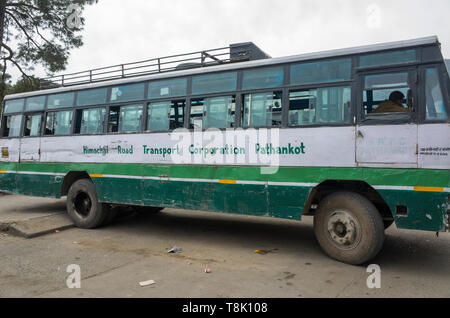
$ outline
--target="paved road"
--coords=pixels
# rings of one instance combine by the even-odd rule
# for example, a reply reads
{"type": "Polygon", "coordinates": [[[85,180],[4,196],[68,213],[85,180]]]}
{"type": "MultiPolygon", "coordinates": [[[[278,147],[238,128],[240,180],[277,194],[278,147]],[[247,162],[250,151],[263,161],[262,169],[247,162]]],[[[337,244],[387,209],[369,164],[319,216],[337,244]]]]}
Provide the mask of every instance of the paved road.
{"type": "MultiPolygon", "coordinates": [[[[156,215],[145,215],[129,218],[97,230],[83,230],[75,228],[31,239],[18,238],[0,232],[0,297],[450,297],[450,233],[441,233],[437,239],[435,233],[398,230],[393,226],[387,232],[384,249],[372,263],[379,264],[381,268],[381,289],[367,289],[366,281],[369,274],[364,267],[351,266],[334,261],[324,255],[314,238],[311,218],[307,218],[302,222],[181,210],[167,209],[156,215]],[[70,263],[81,266],[81,289],[70,289],[66,287],[67,267],[70,263]],[[175,245],[182,247],[182,254],[168,254],[167,250],[175,245]],[[154,279],[155,285],[140,287],[138,282],[154,279]],[[266,255],[254,254],[255,249],[271,251],[266,255]],[[205,273],[205,268],[212,269],[210,274],[205,273]]],[[[32,212],[37,214],[64,209],[64,201],[36,199],[36,208],[32,212]]],[[[13,200],[0,197],[0,212],[13,209],[19,214],[21,207],[29,212],[19,197],[13,200]]]]}

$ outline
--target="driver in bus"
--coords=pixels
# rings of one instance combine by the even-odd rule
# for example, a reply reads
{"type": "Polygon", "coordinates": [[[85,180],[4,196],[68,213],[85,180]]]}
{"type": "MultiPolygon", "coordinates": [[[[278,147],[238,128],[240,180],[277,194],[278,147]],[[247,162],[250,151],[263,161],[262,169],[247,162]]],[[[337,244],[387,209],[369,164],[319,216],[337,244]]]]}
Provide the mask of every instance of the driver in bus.
{"type": "Polygon", "coordinates": [[[381,113],[404,112],[409,112],[408,108],[403,107],[403,100],[405,97],[403,93],[399,91],[395,91],[390,94],[389,99],[379,104],[378,108],[371,113],[374,114],[381,113]]]}

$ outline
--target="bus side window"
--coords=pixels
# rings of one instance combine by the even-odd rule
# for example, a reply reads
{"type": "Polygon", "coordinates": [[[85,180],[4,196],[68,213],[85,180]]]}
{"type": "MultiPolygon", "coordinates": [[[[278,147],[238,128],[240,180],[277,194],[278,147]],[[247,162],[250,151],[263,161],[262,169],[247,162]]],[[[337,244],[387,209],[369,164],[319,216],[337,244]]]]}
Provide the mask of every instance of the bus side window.
{"type": "Polygon", "coordinates": [[[448,118],[446,113],[445,104],[442,92],[437,69],[435,68],[427,68],[426,71],[425,85],[426,103],[426,120],[444,119],[448,118]]]}
{"type": "Polygon", "coordinates": [[[234,127],[235,105],[235,96],[222,96],[218,97],[192,99],[191,105],[190,128],[192,129],[197,128],[201,129],[216,128],[222,129],[234,127]]]}
{"type": "Polygon", "coordinates": [[[363,112],[364,118],[373,114],[406,113],[410,112],[412,105],[405,105],[408,101],[407,97],[410,96],[411,89],[408,83],[408,72],[400,72],[398,73],[390,73],[370,75],[366,75],[364,78],[363,105],[363,112]],[[402,96],[403,100],[399,100],[397,96],[402,96]]]}
{"type": "Polygon", "coordinates": [[[110,108],[109,119],[109,123],[108,132],[117,133],[124,133],[139,132],[142,130],[142,126],[143,104],[137,104],[135,105],[119,106],[110,108]]]}
{"type": "Polygon", "coordinates": [[[46,123],[45,130],[45,135],[53,135],[57,136],[64,135],[70,135],[71,131],[71,128],[73,113],[72,111],[62,111],[58,112],[51,112],[47,113],[46,123]]]}
{"type": "Polygon", "coordinates": [[[75,129],[75,134],[81,134],[85,135],[100,134],[104,133],[104,129],[106,116],[106,108],[95,108],[93,109],[85,109],[76,111],[75,129]]]}
{"type": "Polygon", "coordinates": [[[298,126],[318,124],[334,124],[349,123],[351,118],[350,119],[351,108],[350,110],[351,91],[351,87],[327,87],[329,88],[324,88],[300,90],[291,91],[289,95],[289,126],[298,126]]]}
{"type": "Polygon", "coordinates": [[[148,105],[148,110],[147,131],[166,131],[184,127],[184,111],[185,103],[184,99],[179,101],[166,101],[150,103],[148,105]]]}
{"type": "Polygon", "coordinates": [[[29,137],[36,137],[40,136],[41,127],[42,119],[42,114],[35,114],[33,115],[26,115],[25,118],[24,132],[24,136],[29,137]]]}
{"type": "Polygon", "coordinates": [[[6,116],[3,118],[3,122],[2,127],[4,127],[3,130],[3,137],[19,137],[20,135],[21,126],[22,122],[23,115],[14,115],[12,116],[6,116]]]}
{"type": "Polygon", "coordinates": [[[242,117],[242,125],[244,128],[253,127],[280,127],[282,122],[282,91],[278,92],[272,92],[249,94],[244,95],[244,105],[242,117]]]}

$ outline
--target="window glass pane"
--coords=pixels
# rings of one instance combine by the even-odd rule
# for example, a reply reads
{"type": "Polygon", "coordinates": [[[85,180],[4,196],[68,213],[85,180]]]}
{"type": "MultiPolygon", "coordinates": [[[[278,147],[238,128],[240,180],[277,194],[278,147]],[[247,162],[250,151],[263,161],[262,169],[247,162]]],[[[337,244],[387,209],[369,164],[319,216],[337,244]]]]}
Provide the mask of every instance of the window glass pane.
{"type": "Polygon", "coordinates": [[[203,108],[204,110],[203,102],[199,102],[195,100],[193,100],[191,106],[190,122],[190,126],[188,126],[192,129],[203,129],[203,108]]]}
{"type": "Polygon", "coordinates": [[[365,89],[376,88],[385,88],[403,86],[408,86],[408,73],[391,73],[387,74],[370,75],[365,77],[365,89]]]}
{"type": "Polygon", "coordinates": [[[365,76],[365,88],[363,94],[364,115],[372,114],[391,113],[405,113],[409,112],[409,108],[406,105],[408,96],[411,92],[408,82],[408,73],[392,73],[371,75],[365,76]]]}
{"type": "Polygon", "coordinates": [[[323,88],[307,90],[303,90],[290,92],[289,107],[289,125],[294,126],[334,123],[346,123],[350,122],[351,116],[351,107],[350,103],[351,99],[351,91],[350,87],[330,87],[328,88],[323,88]]]}
{"type": "Polygon", "coordinates": [[[276,127],[281,126],[282,120],[282,92],[271,92],[269,93],[248,94],[244,96],[244,104],[243,127],[276,127]]]}
{"type": "Polygon", "coordinates": [[[407,87],[403,88],[396,88],[395,91],[391,89],[370,90],[364,91],[363,97],[364,111],[364,115],[371,114],[382,113],[405,112],[409,111],[406,105],[406,98],[411,90],[407,87]],[[388,98],[395,92],[400,92],[404,98],[402,99],[401,103],[393,104],[388,98]]]}
{"type": "Polygon", "coordinates": [[[80,129],[79,133],[87,135],[94,134],[102,134],[104,131],[105,120],[106,114],[106,108],[97,108],[95,109],[89,109],[81,110],[81,116],[80,129]]]}
{"type": "Polygon", "coordinates": [[[73,107],[74,95],[74,93],[63,93],[65,94],[50,95],[48,98],[48,103],[47,108],[50,109],[62,108],[69,107],[73,107]]]}
{"type": "Polygon", "coordinates": [[[269,87],[273,87],[282,86],[284,77],[284,72],[282,67],[271,67],[273,68],[268,68],[246,71],[244,71],[243,76],[243,90],[250,89],[265,88],[269,87]]]}
{"type": "Polygon", "coordinates": [[[144,99],[144,93],[145,87],[144,83],[140,84],[136,84],[116,87],[113,87],[111,93],[111,102],[124,102],[129,101],[140,100],[144,99]]]}
{"type": "Polygon", "coordinates": [[[20,99],[16,100],[9,100],[5,102],[5,108],[4,112],[5,114],[10,113],[22,112],[24,107],[24,99],[20,99]]]}
{"type": "Polygon", "coordinates": [[[200,94],[221,92],[232,91],[236,90],[237,84],[237,72],[227,73],[215,74],[199,76],[194,77],[192,81],[192,94],[200,94]]]}
{"type": "Polygon", "coordinates": [[[130,106],[124,106],[120,108],[119,127],[119,133],[137,132],[141,131],[141,126],[143,110],[143,105],[132,105],[130,106]]]}
{"type": "Polygon", "coordinates": [[[330,82],[347,80],[351,80],[351,59],[338,59],[340,60],[327,61],[308,63],[297,64],[291,66],[291,84],[304,84],[324,82],[330,82]]]}
{"type": "Polygon", "coordinates": [[[184,126],[184,113],[185,101],[167,101],[163,102],[150,103],[148,106],[148,122],[147,129],[150,131],[166,131],[175,129],[180,128],[184,126]]]}
{"type": "Polygon", "coordinates": [[[367,67],[369,66],[384,65],[400,63],[416,61],[417,57],[416,56],[416,50],[402,50],[404,51],[399,51],[379,53],[366,55],[360,57],[360,66],[367,67]]]}
{"type": "Polygon", "coordinates": [[[187,79],[173,79],[175,80],[158,81],[149,83],[148,97],[149,99],[156,98],[174,97],[181,96],[185,96],[187,93],[187,79]]]}
{"type": "Polygon", "coordinates": [[[28,136],[35,137],[40,135],[41,126],[42,118],[42,114],[38,114],[36,115],[27,115],[26,118],[24,132],[24,136],[28,136]]]}
{"type": "Polygon", "coordinates": [[[59,112],[52,112],[47,114],[47,117],[45,131],[45,135],[70,135],[71,131],[71,125],[72,121],[73,113],[72,111],[63,111],[59,112]]]}
{"type": "Polygon", "coordinates": [[[444,100],[442,93],[441,87],[438,74],[437,69],[433,68],[426,69],[426,87],[425,91],[426,95],[426,119],[446,119],[447,117],[444,100]]]}
{"type": "Polygon", "coordinates": [[[44,110],[45,104],[45,96],[40,96],[38,97],[28,98],[26,101],[25,110],[28,111],[35,111],[44,110]]]}
{"type": "Polygon", "coordinates": [[[77,106],[84,106],[91,105],[102,104],[106,103],[107,92],[107,88],[102,88],[100,89],[96,89],[78,92],[77,97],[77,106]]]}
{"type": "Polygon", "coordinates": [[[23,115],[16,115],[14,116],[10,116],[4,117],[4,126],[3,137],[19,137],[20,135],[21,126],[23,115]]]}
{"type": "Polygon", "coordinates": [[[230,128],[234,127],[235,111],[235,96],[222,96],[220,97],[197,99],[193,100],[191,106],[191,115],[190,128],[208,129],[209,128],[230,128]]]}

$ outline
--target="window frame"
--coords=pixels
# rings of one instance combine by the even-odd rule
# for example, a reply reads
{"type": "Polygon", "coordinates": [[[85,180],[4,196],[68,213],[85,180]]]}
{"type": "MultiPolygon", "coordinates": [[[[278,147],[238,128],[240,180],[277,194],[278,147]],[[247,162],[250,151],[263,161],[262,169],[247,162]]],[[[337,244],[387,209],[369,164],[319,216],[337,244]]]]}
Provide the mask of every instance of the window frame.
{"type": "Polygon", "coordinates": [[[111,88],[114,86],[100,86],[102,87],[86,88],[80,89],[75,92],[74,105],[73,107],[78,109],[81,108],[92,107],[108,105],[110,103],[109,101],[111,93],[111,88]],[[78,95],[83,92],[94,90],[100,90],[102,89],[106,89],[106,94],[105,103],[99,104],[79,105],[78,104],[78,95]]]}
{"type": "Polygon", "coordinates": [[[45,111],[33,111],[29,112],[24,112],[23,115],[24,116],[23,121],[21,138],[39,138],[43,136],[43,128],[45,123],[46,113],[45,111]],[[33,116],[36,115],[41,115],[41,125],[40,129],[39,134],[38,136],[25,136],[25,130],[26,120],[26,116],[33,116]]]}
{"type": "Polygon", "coordinates": [[[284,99],[285,95],[283,89],[279,88],[270,89],[264,88],[266,89],[261,89],[257,92],[253,91],[253,90],[247,93],[245,92],[244,91],[241,95],[241,107],[240,112],[237,117],[239,118],[239,128],[248,129],[273,129],[290,128],[288,127],[284,127],[284,114],[285,104],[284,99]],[[244,119],[245,103],[245,96],[251,94],[259,94],[270,93],[270,92],[274,93],[281,92],[281,122],[280,126],[263,126],[253,127],[255,126],[245,127],[243,124],[244,119]]]}
{"type": "MultiPolygon", "coordinates": [[[[148,102],[146,101],[140,101],[136,102],[131,102],[112,104],[107,105],[106,122],[106,133],[101,135],[124,135],[141,134],[146,133],[144,129],[146,124],[144,120],[145,119],[147,115],[146,106],[148,102]],[[139,103],[143,108],[142,116],[141,121],[140,130],[135,132],[109,132],[110,116],[110,112],[111,108],[115,108],[120,107],[118,108],[129,106],[134,106],[138,105],[139,103]]],[[[120,110],[119,112],[119,117],[120,115],[120,110]]]]}
{"type": "Polygon", "coordinates": [[[212,72],[200,73],[196,74],[192,74],[188,78],[189,82],[190,80],[190,85],[188,85],[188,96],[189,94],[192,98],[196,98],[193,96],[209,96],[215,94],[219,94],[223,95],[227,93],[228,92],[235,92],[240,90],[242,88],[238,85],[243,83],[239,83],[239,78],[244,70],[245,69],[231,69],[229,70],[224,70],[212,72]],[[218,92],[213,92],[193,93],[194,79],[196,77],[201,77],[212,76],[216,75],[227,74],[231,74],[235,73],[236,75],[236,84],[235,89],[230,91],[226,90],[218,92]]]}
{"type": "Polygon", "coordinates": [[[192,77],[190,76],[180,76],[178,77],[163,78],[159,79],[151,80],[144,82],[146,91],[144,96],[147,103],[148,102],[152,102],[162,100],[166,100],[170,99],[172,100],[176,100],[184,98],[189,95],[190,91],[190,82],[192,77]],[[156,98],[152,97],[149,96],[150,91],[150,87],[151,83],[176,81],[177,80],[186,80],[186,93],[182,95],[174,96],[161,96],[156,98]]]}
{"type": "Polygon", "coordinates": [[[288,63],[287,70],[289,78],[288,85],[291,86],[311,86],[309,87],[315,86],[319,84],[324,85],[336,83],[351,82],[355,80],[353,71],[356,67],[356,60],[354,59],[355,55],[345,55],[341,56],[336,56],[324,58],[293,62],[288,63]],[[292,67],[296,65],[307,64],[330,62],[340,60],[346,60],[350,60],[350,79],[334,81],[327,81],[329,82],[323,81],[303,83],[292,83],[291,73],[292,71],[292,67]]]}
{"type": "Polygon", "coordinates": [[[159,130],[157,131],[153,130],[149,130],[148,123],[148,109],[149,105],[153,103],[170,102],[174,101],[177,102],[184,101],[185,103],[183,117],[183,126],[179,128],[185,128],[186,126],[186,112],[188,107],[187,102],[187,97],[183,97],[179,98],[177,97],[173,97],[175,98],[167,99],[161,99],[147,100],[144,105],[145,111],[143,133],[147,134],[156,133],[164,133],[175,131],[171,129],[167,130],[159,130]]]}
{"type": "Polygon", "coordinates": [[[72,109],[76,107],[76,103],[77,95],[78,91],[74,90],[72,90],[68,91],[59,93],[49,94],[46,95],[46,101],[44,110],[45,112],[49,111],[50,112],[57,111],[61,110],[72,109]],[[49,104],[50,96],[57,95],[69,94],[72,93],[73,95],[72,105],[58,108],[49,108],[49,104]]]}
{"type": "Polygon", "coordinates": [[[360,126],[394,125],[418,124],[418,117],[420,109],[420,104],[418,88],[418,76],[417,67],[407,66],[404,65],[400,67],[380,67],[375,70],[368,71],[365,69],[356,69],[357,74],[356,79],[356,84],[357,88],[356,93],[356,124],[360,126]],[[397,122],[392,122],[392,120],[384,119],[371,119],[365,118],[364,110],[363,110],[365,83],[365,76],[386,74],[390,74],[392,73],[408,73],[408,85],[411,90],[413,101],[413,106],[414,112],[409,112],[409,119],[401,120],[397,122]]]}
{"type": "Polygon", "coordinates": [[[326,88],[350,88],[350,121],[345,123],[346,122],[336,123],[317,123],[309,125],[297,125],[293,126],[289,125],[289,118],[287,118],[287,128],[307,128],[330,127],[346,127],[355,125],[354,120],[355,113],[354,112],[354,101],[353,103],[354,95],[354,88],[353,81],[344,81],[348,84],[344,84],[341,82],[334,82],[333,85],[319,85],[311,87],[312,86],[305,87],[304,85],[295,87],[289,88],[287,96],[287,115],[289,115],[290,107],[289,109],[290,93],[294,91],[301,91],[314,90],[326,88]]]}
{"type": "Polygon", "coordinates": [[[441,63],[428,63],[420,66],[418,71],[420,80],[419,87],[419,96],[421,97],[419,103],[419,124],[425,124],[450,123],[450,103],[449,88],[446,87],[446,82],[445,75],[447,74],[445,68],[446,66],[441,63]],[[445,104],[447,115],[447,119],[426,119],[426,70],[431,68],[435,68],[437,70],[439,82],[441,86],[442,95],[446,103],[445,104]]]}
{"type": "Polygon", "coordinates": [[[76,108],[74,111],[72,136],[99,136],[108,135],[107,129],[109,109],[108,105],[102,105],[98,106],[98,105],[94,107],[91,106],[81,107],[76,108]],[[95,134],[82,134],[81,131],[81,125],[80,128],[80,133],[75,133],[76,127],[76,120],[77,112],[80,111],[97,109],[101,109],[102,108],[106,109],[105,110],[105,120],[104,122],[103,133],[95,134]]]}
{"type": "Polygon", "coordinates": [[[142,101],[144,102],[148,100],[147,98],[148,94],[148,88],[150,81],[146,81],[132,82],[113,85],[110,85],[106,88],[108,88],[106,104],[114,106],[119,106],[120,104],[129,103],[138,103],[142,101]],[[118,87],[130,86],[134,86],[134,85],[138,86],[139,85],[143,85],[144,87],[143,94],[143,98],[141,99],[132,100],[124,101],[113,101],[111,100],[112,94],[112,89],[118,87]]]}
{"type": "Polygon", "coordinates": [[[239,74],[238,77],[238,90],[246,91],[263,90],[277,89],[278,88],[283,87],[288,83],[286,80],[286,72],[290,71],[290,66],[294,64],[295,63],[291,63],[285,64],[287,63],[283,64],[275,64],[262,66],[254,67],[243,69],[238,70],[239,74]],[[283,73],[283,77],[281,85],[272,86],[268,86],[255,88],[244,88],[244,78],[245,72],[253,72],[268,69],[277,69],[277,67],[281,69],[283,73]],[[239,82],[239,78],[240,76],[240,80],[239,82]],[[285,66],[288,65],[288,67],[285,66]]]}
{"type": "Polygon", "coordinates": [[[189,100],[189,105],[188,122],[185,121],[185,127],[186,129],[186,125],[189,131],[198,131],[201,129],[191,128],[190,129],[190,125],[192,100],[199,99],[206,99],[222,97],[233,97],[235,101],[235,108],[234,127],[221,128],[215,127],[204,128],[202,127],[201,131],[205,131],[209,129],[214,129],[222,131],[224,131],[237,128],[236,124],[236,120],[240,122],[239,118],[237,111],[238,95],[239,94],[230,92],[231,93],[220,93],[210,94],[191,96],[189,100]]]}
{"type": "Polygon", "coordinates": [[[65,137],[74,136],[74,128],[75,124],[74,121],[76,114],[76,113],[75,109],[71,108],[66,108],[62,109],[45,111],[44,114],[44,120],[43,124],[41,128],[41,137],[65,137]],[[45,132],[48,114],[50,113],[54,113],[63,112],[63,111],[70,112],[71,110],[72,114],[71,127],[68,129],[70,130],[69,134],[63,135],[55,135],[57,134],[51,135],[46,135],[45,132]]]}
{"type": "Polygon", "coordinates": [[[24,112],[20,113],[2,114],[1,123],[1,139],[18,139],[22,138],[24,127],[24,112]],[[3,136],[5,130],[6,124],[5,120],[7,117],[11,117],[14,116],[22,116],[21,123],[19,130],[19,136],[3,136]]]}
{"type": "Polygon", "coordinates": [[[385,68],[389,68],[403,66],[411,66],[418,65],[422,59],[422,49],[419,47],[409,47],[404,48],[397,48],[375,52],[366,53],[362,53],[358,54],[358,58],[357,63],[355,66],[358,71],[365,71],[378,69],[385,68]],[[414,60],[400,62],[396,62],[387,64],[369,65],[361,65],[361,57],[365,57],[371,55],[386,54],[398,52],[404,52],[407,51],[415,51],[416,59],[414,60]]]}

